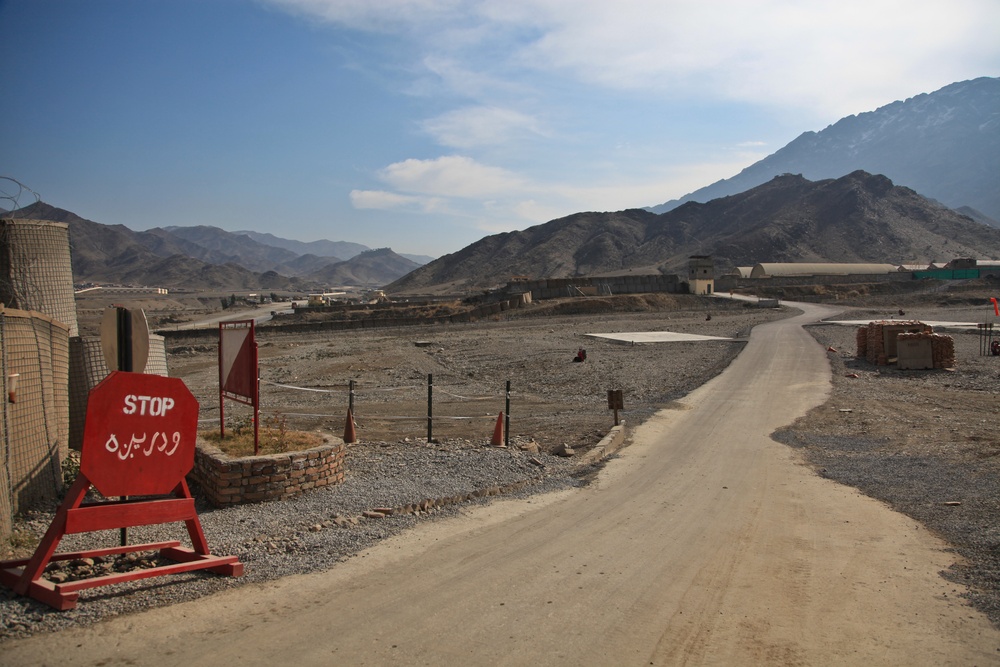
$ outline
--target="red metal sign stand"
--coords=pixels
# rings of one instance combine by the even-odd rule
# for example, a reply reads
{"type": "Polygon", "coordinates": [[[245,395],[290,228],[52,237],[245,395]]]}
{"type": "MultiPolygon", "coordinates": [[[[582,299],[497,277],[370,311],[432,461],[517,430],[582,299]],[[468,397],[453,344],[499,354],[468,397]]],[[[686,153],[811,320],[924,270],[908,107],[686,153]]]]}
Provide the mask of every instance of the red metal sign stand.
{"type": "Polygon", "coordinates": [[[235,321],[219,322],[220,422],[220,437],[225,438],[225,398],[252,406],[254,431],[254,453],[259,455],[259,416],[260,412],[258,347],[255,338],[255,320],[241,320],[235,321]]]}
{"type": "Polygon", "coordinates": [[[163,575],[203,569],[229,576],[242,576],[244,567],[237,557],[211,555],[184,476],[192,469],[197,431],[198,404],[180,379],[115,371],[92,390],[89,397],[81,460],[81,470],[31,559],[0,562],[0,584],[62,611],[75,607],[80,590],[163,575]],[[54,553],[64,535],[184,521],[193,548],[181,547],[178,541],[130,545],[68,553],[54,553]],[[50,562],[155,550],[172,564],[57,584],[41,577],[50,562]],[[138,500],[82,502],[92,484],[105,496],[146,496],[138,500]]]}
{"type": "Polygon", "coordinates": [[[147,578],[202,569],[228,576],[242,576],[243,565],[236,556],[212,556],[194,507],[194,502],[185,480],[178,484],[172,498],[119,502],[81,503],[92,483],[82,472],[74,483],[31,559],[0,562],[0,582],[16,592],[44,603],[58,610],[75,608],[80,590],[147,578]],[[54,553],[63,535],[101,530],[184,521],[194,548],[183,548],[178,541],[131,545],[74,552],[54,553]],[[124,553],[157,550],[162,557],[176,563],[151,568],[113,574],[55,585],[41,576],[50,562],[99,557],[124,553]]]}

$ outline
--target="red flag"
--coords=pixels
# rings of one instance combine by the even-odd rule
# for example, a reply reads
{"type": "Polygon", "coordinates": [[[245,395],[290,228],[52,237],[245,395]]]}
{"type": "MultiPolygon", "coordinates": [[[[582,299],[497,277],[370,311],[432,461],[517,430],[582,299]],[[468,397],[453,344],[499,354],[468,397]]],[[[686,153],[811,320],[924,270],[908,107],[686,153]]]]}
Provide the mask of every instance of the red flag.
{"type": "Polygon", "coordinates": [[[998,302],[997,298],[991,298],[991,300],[994,306],[996,316],[1000,317],[1000,306],[998,306],[998,302]]]}

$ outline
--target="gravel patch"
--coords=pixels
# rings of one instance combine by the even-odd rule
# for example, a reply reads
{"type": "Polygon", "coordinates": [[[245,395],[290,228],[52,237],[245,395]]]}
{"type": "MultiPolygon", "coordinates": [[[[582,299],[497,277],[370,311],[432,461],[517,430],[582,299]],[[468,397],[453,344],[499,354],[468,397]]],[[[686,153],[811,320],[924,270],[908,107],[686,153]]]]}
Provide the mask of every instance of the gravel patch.
{"type": "MultiPolygon", "coordinates": [[[[460,514],[464,506],[487,503],[489,498],[464,499],[469,494],[483,489],[524,485],[506,497],[522,497],[581,485],[587,472],[565,458],[520,450],[527,440],[514,438],[510,448],[493,448],[467,440],[451,440],[429,445],[422,441],[359,443],[348,448],[348,475],[343,483],[286,500],[215,509],[198,502],[199,517],[213,554],[239,556],[246,573],[240,579],[199,572],[156,578],[81,591],[77,608],[60,612],[0,587],[0,640],[97,622],[104,618],[191,600],[231,587],[268,581],[279,577],[324,570],[421,521],[460,514]],[[395,508],[427,501],[447,499],[444,505],[415,512],[370,519],[363,514],[377,508],[395,508]],[[463,497],[461,504],[454,504],[455,497],[463,497]]],[[[129,542],[135,544],[175,539],[188,546],[190,541],[182,524],[129,528],[129,542]]],[[[67,536],[59,545],[59,552],[117,545],[117,530],[67,536]]],[[[54,507],[25,516],[19,528],[40,535],[50,524],[54,507]]],[[[115,564],[110,562],[102,566],[110,570],[115,564]]]]}
{"type": "MultiPolygon", "coordinates": [[[[941,576],[969,587],[967,601],[1000,628],[1000,441],[994,433],[1000,411],[1000,357],[982,356],[977,332],[943,331],[954,338],[957,362],[953,370],[901,371],[892,366],[877,367],[854,357],[856,326],[810,326],[809,330],[822,345],[837,351],[828,352],[833,372],[833,390],[830,400],[790,426],[775,433],[775,438],[802,451],[810,465],[826,477],[854,487],[918,521],[950,544],[957,561],[941,576]]],[[[906,318],[943,321],[982,321],[985,309],[920,309],[907,307],[906,318]]],[[[884,318],[877,312],[852,313],[848,319],[884,318]]]]}

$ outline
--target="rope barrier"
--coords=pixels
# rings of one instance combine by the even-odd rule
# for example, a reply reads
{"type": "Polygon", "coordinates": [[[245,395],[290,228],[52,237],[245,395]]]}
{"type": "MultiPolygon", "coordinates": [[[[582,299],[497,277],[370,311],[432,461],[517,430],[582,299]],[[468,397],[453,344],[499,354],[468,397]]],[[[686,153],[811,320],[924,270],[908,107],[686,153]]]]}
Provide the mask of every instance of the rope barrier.
{"type": "MultiPolygon", "coordinates": [[[[335,393],[348,390],[348,386],[339,386],[335,389],[325,389],[309,387],[304,387],[264,380],[262,379],[260,383],[288,389],[321,393],[335,393]]],[[[410,386],[379,388],[367,388],[361,391],[356,387],[355,391],[356,395],[362,395],[366,393],[388,392],[418,389],[425,389],[424,385],[410,385],[410,386]]],[[[435,391],[463,400],[493,400],[497,398],[496,396],[482,396],[474,397],[453,393],[435,385],[435,391]]]]}
{"type": "MultiPolygon", "coordinates": [[[[339,418],[341,415],[318,414],[302,413],[295,413],[279,411],[277,412],[270,412],[266,414],[275,415],[299,417],[335,418],[339,418]]],[[[261,415],[265,414],[264,412],[262,410],[261,415]]]]}
{"type": "Polygon", "coordinates": [[[347,389],[346,386],[336,390],[332,390],[297,386],[279,383],[263,380],[261,380],[261,383],[284,388],[289,389],[322,393],[335,393],[339,391],[343,391],[347,389]]]}
{"type": "MultiPolygon", "coordinates": [[[[471,416],[447,415],[432,415],[434,389],[438,390],[438,403],[448,406],[461,402],[474,402],[506,400],[504,410],[499,414],[506,417],[506,433],[510,428],[510,401],[512,394],[509,379],[503,392],[487,396],[467,396],[432,384],[432,375],[428,374],[427,385],[415,385],[388,387],[368,387],[360,391],[355,380],[351,380],[345,385],[334,384],[323,387],[308,387],[260,379],[259,384],[294,391],[303,391],[322,394],[333,394],[347,391],[349,398],[347,414],[353,418],[353,423],[399,421],[425,422],[427,426],[427,438],[432,439],[432,426],[433,422],[486,420],[491,421],[496,418],[491,414],[471,416]],[[364,414],[359,417],[355,409],[355,397],[390,392],[421,392],[427,387],[427,415],[392,415],[364,414]]],[[[263,425],[265,418],[280,417],[321,419],[334,421],[343,418],[343,415],[290,412],[275,410],[263,411],[258,404],[258,417],[263,425]]],[[[522,419],[532,420],[550,415],[540,416],[522,415],[522,419]]],[[[206,423],[220,423],[219,418],[200,420],[206,423]]],[[[348,422],[353,439],[353,424],[348,422]]],[[[373,398],[373,406],[382,402],[373,398]]],[[[408,400],[405,396],[393,400],[408,400]]],[[[345,439],[348,431],[345,427],[345,439]]]]}
{"type": "MultiPolygon", "coordinates": [[[[355,415],[355,422],[387,420],[417,420],[426,422],[428,418],[425,416],[400,416],[378,415],[368,415],[360,418],[355,415]]],[[[446,416],[436,415],[431,418],[432,421],[443,420],[464,420],[487,419],[494,420],[497,418],[493,415],[473,416],[468,417],[460,416],[446,416]]]]}
{"type": "MultiPolygon", "coordinates": [[[[425,389],[425,386],[421,385],[412,385],[410,386],[397,387],[381,388],[374,388],[366,389],[365,392],[370,392],[374,393],[379,392],[386,392],[406,390],[417,389],[425,389]]],[[[365,393],[363,392],[358,392],[356,387],[356,393],[365,393]]]]}
{"type": "MultiPolygon", "coordinates": [[[[362,416],[354,415],[356,422],[387,420],[407,420],[426,421],[427,416],[411,416],[379,415],[371,414],[362,416]]],[[[338,419],[344,415],[321,414],[282,412],[284,411],[266,413],[261,411],[260,415],[280,415],[290,417],[304,417],[338,419]]],[[[465,416],[454,416],[436,415],[431,418],[434,420],[466,420],[487,419],[491,420],[495,419],[495,415],[465,416]]],[[[200,419],[197,423],[218,423],[220,418],[211,418],[209,419],[200,419]]]]}
{"type": "Polygon", "coordinates": [[[470,397],[452,393],[437,386],[434,387],[436,393],[440,392],[449,396],[463,400],[477,401],[482,400],[497,400],[497,396],[470,397]]]}

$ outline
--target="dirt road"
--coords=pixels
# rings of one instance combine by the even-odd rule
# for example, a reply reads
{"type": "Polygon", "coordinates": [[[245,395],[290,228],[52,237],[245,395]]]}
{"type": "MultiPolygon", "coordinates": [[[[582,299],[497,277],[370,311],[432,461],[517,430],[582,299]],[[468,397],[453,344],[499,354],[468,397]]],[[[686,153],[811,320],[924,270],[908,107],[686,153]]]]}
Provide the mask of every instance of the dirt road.
{"type": "Polygon", "coordinates": [[[1000,633],[958,599],[960,591],[937,574],[952,561],[943,544],[906,518],[848,488],[818,477],[795,460],[793,451],[772,441],[767,435],[823,401],[829,390],[829,368],[822,348],[798,326],[828,311],[807,305],[803,316],[757,327],[746,349],[725,373],[635,430],[634,441],[591,487],[529,500],[504,502],[473,511],[465,518],[426,524],[324,574],[288,578],[77,630],[5,644],[2,664],[446,664],[830,664],[982,665],[1000,662],[1000,633]]]}

